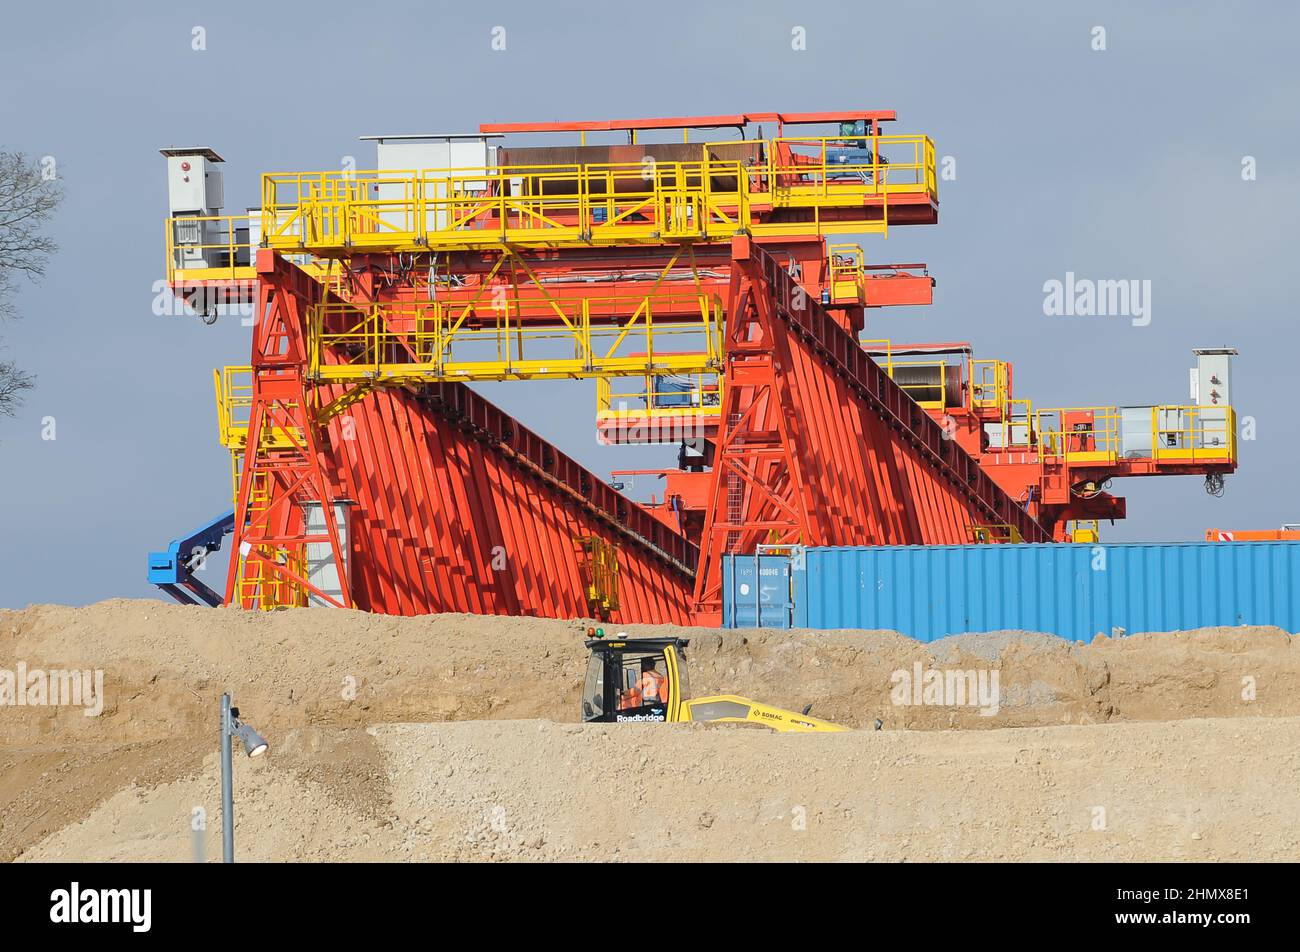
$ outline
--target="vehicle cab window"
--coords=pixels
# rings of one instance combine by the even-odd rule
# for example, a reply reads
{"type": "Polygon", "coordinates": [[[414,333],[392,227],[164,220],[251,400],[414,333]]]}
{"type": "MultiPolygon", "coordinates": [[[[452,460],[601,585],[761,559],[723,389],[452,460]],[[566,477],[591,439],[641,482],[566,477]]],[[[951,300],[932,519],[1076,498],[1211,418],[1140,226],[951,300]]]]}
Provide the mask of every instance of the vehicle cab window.
{"type": "Polygon", "coordinates": [[[684,640],[657,638],[596,639],[586,642],[590,653],[581,696],[581,720],[588,723],[644,722],[678,720],[686,683],[680,661],[684,640]]]}
{"type": "Polygon", "coordinates": [[[665,662],[662,655],[656,654],[625,655],[620,663],[617,697],[617,721],[633,720],[658,721],[666,720],[669,686],[665,662]]]}
{"type": "Polygon", "coordinates": [[[582,716],[584,721],[597,721],[603,719],[605,712],[605,683],[604,678],[605,658],[599,653],[592,653],[589,659],[582,700],[582,716]]]}

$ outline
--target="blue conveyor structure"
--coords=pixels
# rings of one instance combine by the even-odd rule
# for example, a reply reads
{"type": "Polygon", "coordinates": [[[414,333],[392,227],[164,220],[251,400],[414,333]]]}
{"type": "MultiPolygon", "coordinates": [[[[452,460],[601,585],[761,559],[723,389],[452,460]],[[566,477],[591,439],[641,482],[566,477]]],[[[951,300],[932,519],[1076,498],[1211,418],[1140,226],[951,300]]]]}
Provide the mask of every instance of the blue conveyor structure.
{"type": "Polygon", "coordinates": [[[172,541],[165,551],[149,553],[148,580],[181,604],[204,604],[210,607],[218,607],[222,602],[222,597],[193,574],[203,566],[207,556],[219,550],[225,536],[233,531],[235,510],[231,509],[179,539],[172,541]]]}

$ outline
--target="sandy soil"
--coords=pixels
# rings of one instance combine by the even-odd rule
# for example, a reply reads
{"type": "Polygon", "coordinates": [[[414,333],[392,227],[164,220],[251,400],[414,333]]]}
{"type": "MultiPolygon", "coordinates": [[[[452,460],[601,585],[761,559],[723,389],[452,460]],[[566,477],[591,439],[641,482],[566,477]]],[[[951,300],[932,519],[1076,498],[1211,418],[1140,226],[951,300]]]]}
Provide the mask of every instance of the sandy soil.
{"type": "Polygon", "coordinates": [[[265,760],[238,759],[240,855],[270,859],[392,858],[543,859],[1299,858],[1296,742],[1300,737],[1300,647],[1276,629],[1227,629],[1133,636],[1081,645],[1027,633],[963,636],[924,646],[893,633],[687,630],[692,694],[732,691],[866,730],[841,735],[781,736],[744,728],[680,726],[578,726],[576,717],[587,623],[452,615],[402,619],[336,611],[257,614],[115,599],[85,608],[41,606],[0,614],[0,668],[102,668],[107,699],[99,718],[71,708],[0,707],[0,858],[211,859],[218,854],[215,722],[218,696],[226,688],[274,746],[265,760]],[[891,702],[892,674],[923,668],[994,670],[1000,675],[1000,710],[989,717],[968,706],[901,706],[891,702]]]}
{"type": "MultiPolygon", "coordinates": [[[[1252,718],[953,732],[863,731],[831,735],[774,735],[763,730],[699,725],[559,725],[545,720],[294,729],[267,760],[237,762],[237,851],[248,860],[823,860],[1295,860],[1300,858],[1300,799],[1282,795],[1300,784],[1300,718],[1252,718]]],[[[199,856],[219,857],[216,755],[210,755],[196,774],[151,787],[139,783],[118,790],[81,820],[57,831],[21,855],[23,860],[186,861],[197,855],[190,828],[197,807],[211,819],[199,856]]]]}

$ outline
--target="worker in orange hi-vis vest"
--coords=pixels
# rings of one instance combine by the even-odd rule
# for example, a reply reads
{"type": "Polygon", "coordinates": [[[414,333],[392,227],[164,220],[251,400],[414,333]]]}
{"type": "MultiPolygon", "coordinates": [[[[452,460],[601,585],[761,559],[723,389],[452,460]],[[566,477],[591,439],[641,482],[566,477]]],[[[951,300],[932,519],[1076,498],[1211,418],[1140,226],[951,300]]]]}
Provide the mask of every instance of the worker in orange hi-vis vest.
{"type": "Polygon", "coordinates": [[[649,657],[642,660],[642,673],[637,685],[637,689],[641,695],[643,704],[666,704],[668,688],[666,678],[655,669],[655,661],[649,657]]]}
{"type": "Polygon", "coordinates": [[[627,710],[636,708],[643,705],[642,695],[639,689],[632,688],[620,691],[617,706],[617,710],[627,710]]]}

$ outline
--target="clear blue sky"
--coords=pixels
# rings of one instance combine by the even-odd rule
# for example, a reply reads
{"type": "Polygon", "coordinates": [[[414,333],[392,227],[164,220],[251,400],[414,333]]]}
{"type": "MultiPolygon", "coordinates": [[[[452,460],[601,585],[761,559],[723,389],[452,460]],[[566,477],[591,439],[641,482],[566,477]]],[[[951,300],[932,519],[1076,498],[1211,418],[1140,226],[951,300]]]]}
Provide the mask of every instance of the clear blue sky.
{"type": "MultiPolygon", "coordinates": [[[[896,108],[899,131],[924,131],[956,162],[957,180],[941,183],[941,224],[866,240],[873,261],[927,261],[938,281],[934,307],[872,317],[873,337],[973,341],[979,354],[1014,360],[1018,392],[1043,406],[1185,402],[1192,346],[1231,344],[1241,349],[1234,382],[1239,412],[1256,417],[1258,440],[1241,445],[1241,466],[1221,500],[1205,496],[1199,478],[1116,481],[1132,517],[1102,537],[1113,541],[1196,539],[1207,526],[1268,527],[1300,518],[1291,496],[1300,430],[1293,410],[1295,221],[1300,202],[1300,69],[1295,51],[1300,11],[1284,3],[655,3],[342,4],[20,4],[7,9],[0,45],[0,148],[54,157],[67,195],[53,228],[61,249],[42,284],[20,290],[21,322],[0,327],[6,354],[39,375],[39,387],[17,419],[0,421],[0,606],[149,595],[144,556],[228,503],[228,462],[215,437],[211,368],[248,360],[248,329],[229,319],[207,328],[192,318],[157,318],[150,308],[163,265],[164,163],[156,149],[172,144],[210,144],[225,156],[227,209],[255,203],[260,171],[337,167],[344,154],[374,162],[363,133],[474,130],[480,121],[600,118],[768,110],[896,108]],[[1138,328],[1119,318],[1044,318],[1042,284],[1067,273],[1151,280],[1152,324],[1138,328]],[[1257,181],[1241,180],[1244,155],[1257,158],[1257,181]],[[41,440],[41,419],[56,418],[57,440],[41,440]],[[1106,28],[1106,51],[1092,50],[1092,27],[1106,28]],[[207,50],[191,49],[193,27],[205,27],[207,50]],[[506,27],[506,50],[493,51],[491,30],[506,27]],[[791,29],[806,30],[807,50],[792,50],[791,29]]],[[[591,424],[594,383],[495,385],[484,392],[598,472],[672,462],[673,448],[627,451],[598,447],[591,424]]]]}

